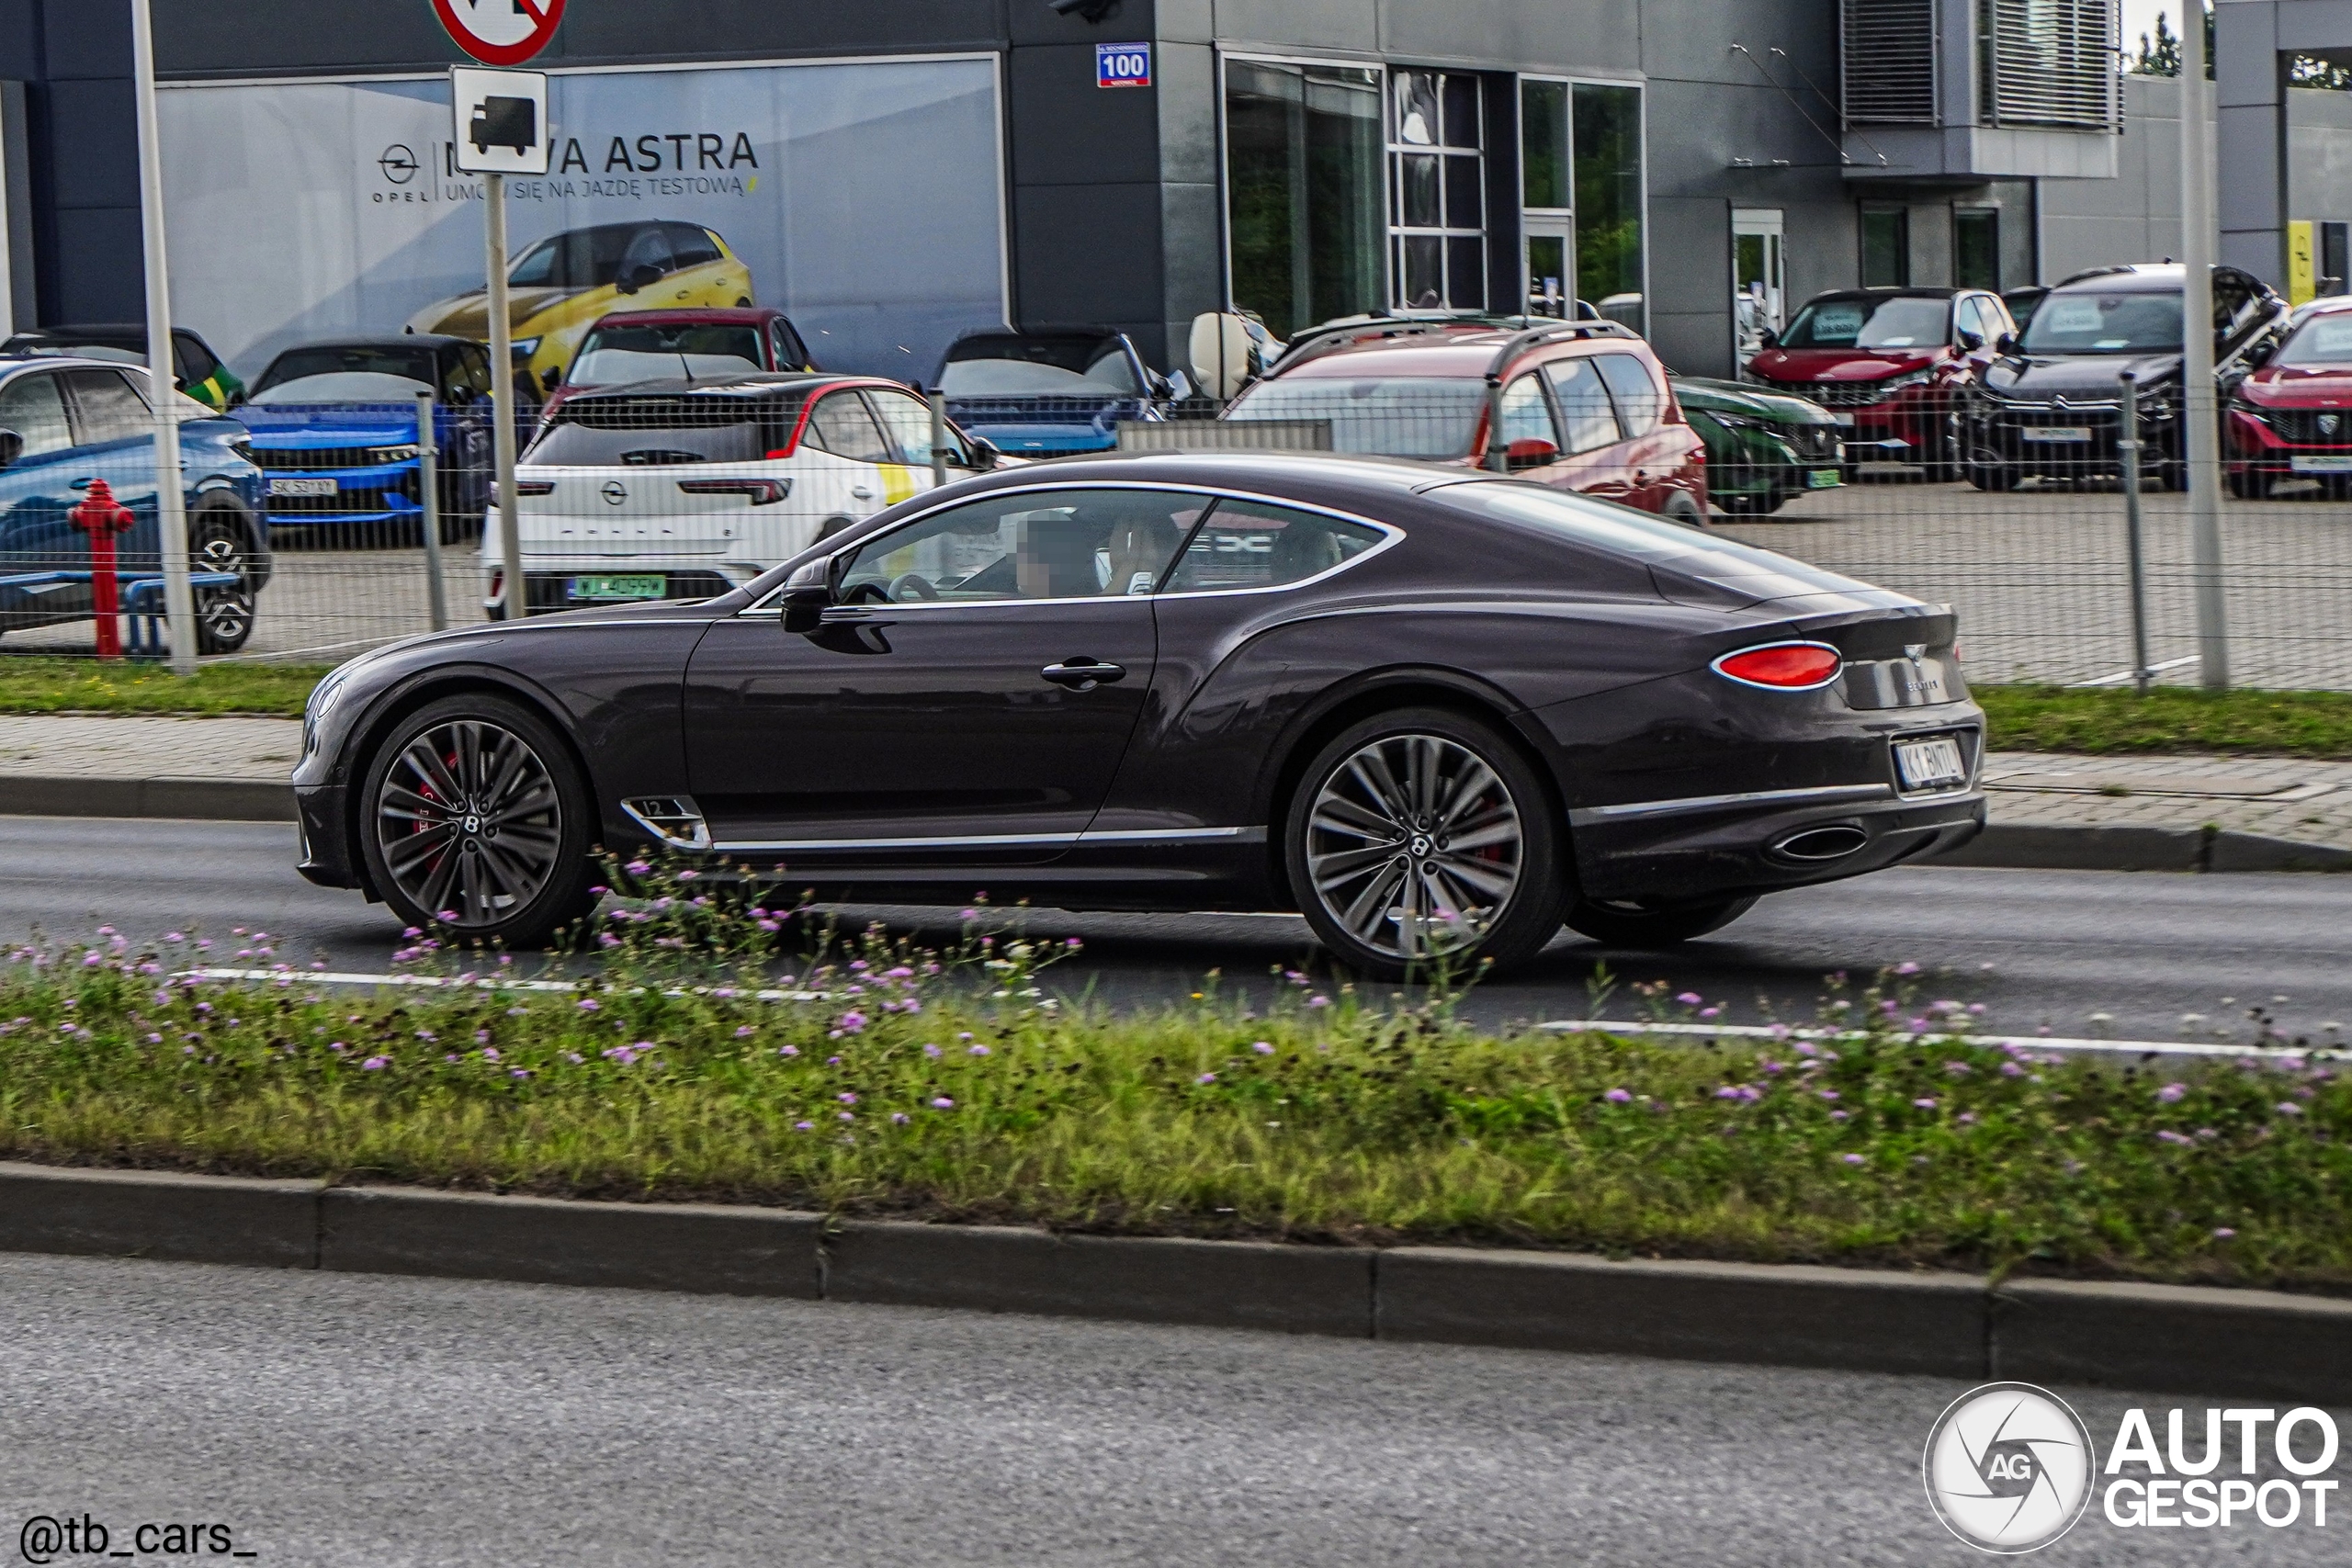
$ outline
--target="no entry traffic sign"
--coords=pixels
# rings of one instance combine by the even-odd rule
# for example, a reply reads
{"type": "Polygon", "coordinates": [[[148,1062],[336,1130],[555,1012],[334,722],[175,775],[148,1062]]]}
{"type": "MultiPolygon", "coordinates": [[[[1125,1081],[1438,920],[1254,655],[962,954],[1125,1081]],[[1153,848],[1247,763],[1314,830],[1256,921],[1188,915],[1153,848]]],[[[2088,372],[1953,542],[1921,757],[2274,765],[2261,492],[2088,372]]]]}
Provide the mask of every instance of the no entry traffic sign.
{"type": "Polygon", "coordinates": [[[467,54],[485,64],[503,67],[519,65],[537,56],[549,42],[561,20],[566,0],[432,0],[435,11],[450,36],[467,54]]]}

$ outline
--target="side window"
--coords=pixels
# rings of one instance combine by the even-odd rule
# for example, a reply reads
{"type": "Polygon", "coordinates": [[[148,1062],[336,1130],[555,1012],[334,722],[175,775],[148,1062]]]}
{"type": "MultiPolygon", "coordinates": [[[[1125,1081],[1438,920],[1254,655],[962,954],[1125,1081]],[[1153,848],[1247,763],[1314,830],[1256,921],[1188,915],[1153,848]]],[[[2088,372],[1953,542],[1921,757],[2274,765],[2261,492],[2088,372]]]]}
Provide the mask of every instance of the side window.
{"type": "Polygon", "coordinates": [[[2254,299],[2254,293],[2244,275],[2228,268],[2216,268],[2212,277],[2213,319],[2215,330],[2226,336],[2233,335],[2243,324],[2254,299]]]}
{"type": "Polygon", "coordinates": [[[19,376],[0,388],[0,430],[13,432],[23,440],[21,458],[32,458],[70,449],[74,444],[56,376],[48,372],[19,376]]]}
{"type": "Polygon", "coordinates": [[[1598,355],[1595,364],[1613,400],[1616,413],[1626,438],[1643,436],[1656,429],[1663,418],[1665,397],[1647,367],[1636,356],[1621,353],[1598,355]]]}
{"type": "Polygon", "coordinates": [[[184,387],[193,387],[209,378],[218,367],[218,363],[196,340],[175,333],[174,341],[175,376],[184,387]]]}
{"type": "Polygon", "coordinates": [[[775,345],[776,369],[814,368],[813,363],[801,339],[790,325],[778,320],[773,325],[775,345]]]}
{"type": "Polygon", "coordinates": [[[647,226],[634,235],[619,266],[619,276],[625,279],[638,267],[652,265],[665,275],[674,269],[675,262],[668,241],[660,226],[647,226]]]}
{"type": "Polygon", "coordinates": [[[473,345],[464,345],[456,350],[444,393],[445,400],[456,404],[468,404],[489,396],[492,389],[491,366],[486,352],[473,345]]]}
{"type": "Polygon", "coordinates": [[[1573,455],[1602,448],[1621,439],[1616,415],[1591,358],[1571,358],[1546,365],[1544,373],[1552,385],[1564,424],[1563,453],[1573,455]]]}
{"type": "Polygon", "coordinates": [[[880,422],[887,446],[893,455],[887,460],[916,468],[928,468],[932,460],[932,428],[929,406],[906,394],[878,390],[868,393],[880,422]]]}
{"type": "Polygon", "coordinates": [[[1157,586],[1207,502],[1195,494],[1142,490],[1091,489],[998,495],[930,514],[857,547],[842,575],[842,597],[848,602],[952,603],[1148,594],[1157,586]]]}
{"type": "Polygon", "coordinates": [[[818,404],[809,422],[808,437],[820,448],[854,461],[881,463],[892,460],[878,431],[863,400],[854,390],[841,390],[826,395],[818,404]]]}
{"type": "Polygon", "coordinates": [[[676,265],[681,268],[716,263],[721,259],[720,252],[707,231],[695,225],[678,223],[665,225],[676,265]]]}
{"type": "Polygon", "coordinates": [[[1194,535],[1165,592],[1175,592],[1271,587],[1305,581],[1340,565],[1380,542],[1385,536],[1377,529],[1314,513],[1265,503],[1220,500],[1206,522],[1194,535]]]}
{"type": "Polygon", "coordinates": [[[119,373],[110,370],[78,370],[67,372],[69,393],[73,399],[84,445],[137,439],[153,434],[153,416],[146,403],[119,373]]]}
{"type": "Polygon", "coordinates": [[[1500,427],[1505,446],[1523,440],[1542,440],[1558,450],[1561,445],[1557,428],[1538,377],[1531,374],[1517,378],[1503,391],[1500,427]]]}

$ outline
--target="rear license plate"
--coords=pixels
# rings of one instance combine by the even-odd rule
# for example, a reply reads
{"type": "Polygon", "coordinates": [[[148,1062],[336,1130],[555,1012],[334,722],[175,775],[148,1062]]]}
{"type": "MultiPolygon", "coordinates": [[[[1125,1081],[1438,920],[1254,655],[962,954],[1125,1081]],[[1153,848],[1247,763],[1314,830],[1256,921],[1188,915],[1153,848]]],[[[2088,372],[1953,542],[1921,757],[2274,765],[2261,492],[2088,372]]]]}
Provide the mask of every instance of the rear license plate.
{"type": "Polygon", "coordinates": [[[1851,412],[1833,411],[1833,418],[1838,425],[1851,428],[1855,423],[1855,416],[1851,412]]]}
{"type": "Polygon", "coordinates": [[[268,494],[273,497],[298,498],[328,497],[339,494],[339,482],[332,478],[272,478],[268,484],[268,494]]]}
{"type": "Polygon", "coordinates": [[[2088,443],[2092,438],[2093,432],[2087,427],[2076,426],[2024,428],[2020,433],[2020,440],[2030,443],[2088,443]]]}
{"type": "Polygon", "coordinates": [[[2299,455],[2290,457],[2290,466],[2293,472],[2324,474],[2341,473],[2352,473],[2352,455],[2342,456],[2324,455],[2299,455]]]}
{"type": "Polygon", "coordinates": [[[1967,768],[1960,740],[1948,736],[1896,742],[1894,749],[1896,765],[1904,788],[1914,791],[1944,788],[1966,783],[1967,768]]]}
{"type": "Polygon", "coordinates": [[[1840,470],[1834,468],[1811,470],[1807,476],[1808,488],[1814,489],[1835,488],[1843,483],[1840,470]]]}
{"type": "Polygon", "coordinates": [[[658,600],[667,595],[667,578],[658,575],[641,576],[587,576],[571,579],[568,586],[568,597],[572,600],[616,601],[658,600]]]}

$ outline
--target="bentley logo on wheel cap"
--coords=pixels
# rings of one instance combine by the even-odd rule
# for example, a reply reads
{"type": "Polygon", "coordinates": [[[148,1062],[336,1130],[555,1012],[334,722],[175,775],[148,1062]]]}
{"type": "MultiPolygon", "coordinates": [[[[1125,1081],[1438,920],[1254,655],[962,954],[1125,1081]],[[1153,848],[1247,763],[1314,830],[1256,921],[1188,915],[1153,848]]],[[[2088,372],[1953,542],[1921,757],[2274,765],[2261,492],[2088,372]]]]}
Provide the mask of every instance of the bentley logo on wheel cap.
{"type": "Polygon", "coordinates": [[[600,493],[606,503],[617,506],[624,503],[628,498],[627,487],[616,479],[606,481],[601,488],[600,493]]]}

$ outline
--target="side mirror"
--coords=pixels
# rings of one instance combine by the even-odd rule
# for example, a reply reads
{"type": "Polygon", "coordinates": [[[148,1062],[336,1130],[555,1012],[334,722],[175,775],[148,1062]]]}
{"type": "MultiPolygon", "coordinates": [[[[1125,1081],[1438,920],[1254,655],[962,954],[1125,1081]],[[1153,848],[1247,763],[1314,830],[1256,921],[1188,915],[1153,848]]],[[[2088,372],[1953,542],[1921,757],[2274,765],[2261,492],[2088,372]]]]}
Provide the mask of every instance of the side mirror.
{"type": "Polygon", "coordinates": [[[1956,341],[1962,352],[1973,353],[1980,351],[1984,347],[1984,339],[1981,333],[1973,330],[1962,329],[1956,335],[1956,341]]]}
{"type": "Polygon", "coordinates": [[[24,436],[13,430],[0,430],[0,468],[11,468],[22,455],[25,443],[24,436]]]}
{"type": "Polygon", "coordinates": [[[985,436],[967,435],[975,457],[975,468],[979,471],[990,471],[999,466],[1003,457],[1001,449],[985,436]]]}
{"type": "Polygon", "coordinates": [[[1168,379],[1168,390],[1166,395],[1175,401],[1190,400],[1195,394],[1190,378],[1182,369],[1171,372],[1168,379]]]}
{"type": "Polygon", "coordinates": [[[1509,442],[1505,453],[1507,466],[1513,471],[1553,462],[1560,455],[1554,441],[1539,437],[1524,437],[1509,442]]]}
{"type": "Polygon", "coordinates": [[[1762,349],[1770,350],[1778,348],[1780,341],[1776,330],[1766,329],[1760,335],[1759,342],[1762,349]]]}
{"type": "Polygon", "coordinates": [[[2002,333],[1995,342],[1996,353],[2005,356],[2016,354],[2019,346],[2016,334],[2009,333],[2002,333]]]}
{"type": "Polygon", "coordinates": [[[2278,345],[2276,338],[2267,338],[2251,346],[2244,357],[2244,363],[2248,369],[2257,368],[2266,364],[2274,355],[2278,345]]]}
{"type": "Polygon", "coordinates": [[[829,558],[808,563],[795,572],[786,586],[779,602],[781,627],[787,632],[806,636],[820,629],[823,612],[834,604],[833,560],[829,558]]]}
{"type": "Polygon", "coordinates": [[[552,393],[562,382],[565,374],[561,368],[551,367],[543,373],[542,387],[546,392],[552,393]]]}
{"type": "Polygon", "coordinates": [[[632,295],[656,284],[665,276],[662,268],[650,263],[644,263],[631,268],[621,276],[616,285],[619,293],[632,295]]]}

